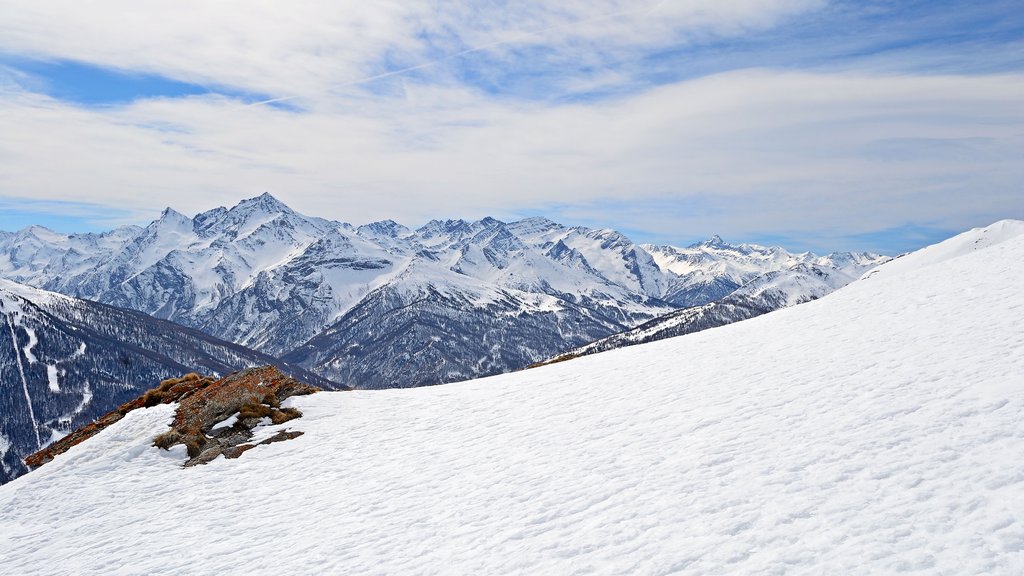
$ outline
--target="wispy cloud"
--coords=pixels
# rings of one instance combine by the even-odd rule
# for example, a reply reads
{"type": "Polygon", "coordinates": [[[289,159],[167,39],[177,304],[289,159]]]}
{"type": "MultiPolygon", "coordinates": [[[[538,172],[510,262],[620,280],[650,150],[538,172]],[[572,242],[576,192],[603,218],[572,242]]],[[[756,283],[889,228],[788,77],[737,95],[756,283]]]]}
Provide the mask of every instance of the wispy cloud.
{"type": "Polygon", "coordinates": [[[808,0],[704,0],[561,2],[302,3],[108,2],[99,8],[77,2],[14,3],[0,0],[0,54],[65,63],[110,74],[131,73],[198,88],[183,92],[157,87],[141,97],[96,107],[46,88],[46,72],[9,64],[0,89],[0,197],[90,202],[153,215],[166,204],[191,213],[268,190],[306,212],[357,222],[389,217],[413,224],[435,217],[512,216],[538,210],[595,224],[646,231],[651,239],[694,238],[717,232],[743,241],[797,233],[826,249],[870,234],[924,227],[955,230],[1001,217],[1024,217],[1024,108],[1024,62],[1009,49],[1024,39],[1024,20],[1009,2],[959,3],[944,11],[931,4],[808,0]]]}
{"type": "MultiPolygon", "coordinates": [[[[1,100],[7,129],[0,137],[0,156],[6,159],[2,188],[23,197],[66,199],[70,189],[91,201],[156,210],[159,200],[190,212],[208,208],[212,198],[233,198],[269,189],[302,209],[356,222],[389,217],[415,222],[434,216],[476,216],[553,203],[586,205],[600,199],[644,204],[646,198],[684,207],[695,199],[714,208],[717,217],[678,211],[647,216],[651,230],[770,231],[771,227],[860,231],[898,226],[913,218],[944,219],[952,226],[1022,210],[1019,188],[1024,176],[1020,153],[1024,148],[1024,76],[878,76],[750,71],[725,74],[663,87],[632,97],[609,102],[537,107],[492,102],[473,92],[410,86],[402,100],[368,103],[353,113],[296,113],[267,108],[248,108],[231,99],[216,97],[146,101],[103,111],[85,110],[31,94],[5,94],[1,100]],[[32,142],[18,135],[36,133],[49,136],[32,142]]],[[[608,214],[608,221],[630,217],[618,210],[608,214]]],[[[642,222],[623,222],[640,229],[642,222]]]]}
{"type": "Polygon", "coordinates": [[[424,69],[441,78],[452,72],[432,65],[485,50],[509,64],[518,51],[543,45],[548,60],[578,64],[581,58],[593,62],[612,52],[639,47],[653,47],[676,41],[681,34],[739,34],[749,29],[767,26],[788,15],[820,5],[819,0],[707,0],[631,2],[616,0],[545,2],[506,2],[502,1],[393,3],[373,2],[307,2],[289,5],[244,2],[156,1],[143,5],[125,0],[106,2],[98,13],[98,6],[68,0],[43,3],[2,2],[5,17],[0,24],[0,51],[45,59],[73,59],[119,70],[155,73],[186,82],[319,102],[366,81],[424,69]]]}

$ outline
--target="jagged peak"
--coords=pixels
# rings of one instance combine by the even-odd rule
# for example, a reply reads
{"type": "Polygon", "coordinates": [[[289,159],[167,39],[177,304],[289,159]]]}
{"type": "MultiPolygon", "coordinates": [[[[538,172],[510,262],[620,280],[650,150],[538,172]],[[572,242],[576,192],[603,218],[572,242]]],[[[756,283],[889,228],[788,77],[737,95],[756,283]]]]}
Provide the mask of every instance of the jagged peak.
{"type": "Polygon", "coordinates": [[[428,237],[442,233],[463,232],[470,230],[471,224],[465,220],[461,219],[449,219],[445,220],[433,219],[423,226],[416,230],[417,233],[428,237]]]}
{"type": "Polygon", "coordinates": [[[394,238],[407,234],[411,231],[405,226],[389,219],[373,222],[359,226],[356,231],[361,233],[365,231],[373,234],[382,235],[394,238]]]}
{"type": "Polygon", "coordinates": [[[505,223],[492,217],[488,216],[481,219],[479,223],[485,226],[490,227],[501,225],[505,225],[505,223]]]}
{"type": "Polygon", "coordinates": [[[256,197],[242,200],[234,207],[230,211],[235,211],[241,209],[261,209],[268,212],[293,213],[292,209],[268,192],[265,192],[256,197]]]}
{"type": "Polygon", "coordinates": [[[205,211],[195,216],[193,220],[197,231],[209,228],[212,226],[226,215],[228,211],[226,207],[219,207],[205,211]]]}
{"type": "Polygon", "coordinates": [[[551,225],[556,226],[560,226],[562,225],[546,217],[542,216],[530,216],[532,217],[523,218],[515,223],[530,224],[551,225]]]}
{"type": "Polygon", "coordinates": [[[159,218],[151,224],[160,227],[168,224],[175,225],[192,222],[191,218],[188,217],[170,207],[166,207],[161,213],[159,218]]]}
{"type": "Polygon", "coordinates": [[[533,216],[509,223],[508,225],[515,233],[528,235],[532,234],[543,233],[555,230],[565,230],[566,226],[542,216],[533,216]]]}
{"type": "Polygon", "coordinates": [[[185,215],[168,206],[161,211],[160,218],[187,218],[185,215]]]}
{"type": "Polygon", "coordinates": [[[728,245],[724,241],[720,235],[715,234],[710,238],[700,244],[707,247],[723,247],[728,245]]]}

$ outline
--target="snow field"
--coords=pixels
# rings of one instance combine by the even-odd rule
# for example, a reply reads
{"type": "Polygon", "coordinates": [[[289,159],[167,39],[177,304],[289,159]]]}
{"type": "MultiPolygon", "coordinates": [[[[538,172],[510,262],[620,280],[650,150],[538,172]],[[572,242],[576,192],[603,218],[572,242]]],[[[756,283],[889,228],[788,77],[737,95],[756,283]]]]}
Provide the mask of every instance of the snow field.
{"type": "Polygon", "coordinates": [[[878,574],[1024,574],[1024,415],[1024,235],[936,261],[899,260],[900,269],[864,279],[822,299],[730,326],[503,376],[423,389],[323,393],[291,400],[306,415],[280,426],[306,432],[296,440],[258,447],[237,460],[218,460],[207,466],[181,470],[184,454],[162,452],[149,445],[174,414],[171,405],[137,411],[88,442],[0,490],[0,565],[12,573],[211,574],[282,569],[293,574],[878,574]]]}

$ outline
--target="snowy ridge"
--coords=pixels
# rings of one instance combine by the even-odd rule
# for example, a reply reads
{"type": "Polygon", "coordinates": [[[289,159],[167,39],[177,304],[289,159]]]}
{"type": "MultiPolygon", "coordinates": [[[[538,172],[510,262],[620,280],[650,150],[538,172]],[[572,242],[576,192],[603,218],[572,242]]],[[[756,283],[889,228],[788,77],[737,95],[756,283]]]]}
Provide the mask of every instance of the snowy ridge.
{"type": "Polygon", "coordinates": [[[868,273],[865,277],[885,277],[904,273],[937,264],[1024,236],[1024,221],[1016,220],[1002,220],[987,227],[974,229],[918,251],[901,256],[868,273]]]}
{"type": "Polygon", "coordinates": [[[691,248],[642,247],[615,230],[568,227],[540,217],[507,223],[488,217],[478,221],[434,220],[415,230],[389,220],[358,226],[300,215],[267,193],[229,208],[219,207],[189,218],[169,208],[146,228],[123,228],[105,234],[61,235],[38,227],[0,236],[0,275],[31,285],[142,312],[203,331],[213,336],[297,362],[331,379],[358,387],[402,387],[446,382],[515,370],[563,351],[623,331],[677,309],[717,300],[759,275],[804,263],[865,270],[883,259],[875,255],[844,254],[821,257],[750,245],[731,246],[717,238],[691,248]],[[394,343],[410,332],[418,336],[413,350],[394,343]]]}
{"type": "Polygon", "coordinates": [[[64,571],[223,574],[242,564],[255,571],[287,565],[293,574],[370,573],[834,574],[839,573],[1020,574],[1024,569],[1024,477],[1019,464],[1024,448],[1024,315],[1024,235],[953,258],[852,284],[822,299],[721,328],[513,374],[432,388],[319,394],[293,400],[305,415],[290,425],[306,434],[292,441],[253,449],[245,458],[182,470],[182,454],[162,452],[149,444],[171,419],[172,405],[140,410],[37,471],[0,488],[0,555],[8,572],[28,575],[64,571]],[[202,542],[203,560],[196,563],[194,550],[202,542]]]}

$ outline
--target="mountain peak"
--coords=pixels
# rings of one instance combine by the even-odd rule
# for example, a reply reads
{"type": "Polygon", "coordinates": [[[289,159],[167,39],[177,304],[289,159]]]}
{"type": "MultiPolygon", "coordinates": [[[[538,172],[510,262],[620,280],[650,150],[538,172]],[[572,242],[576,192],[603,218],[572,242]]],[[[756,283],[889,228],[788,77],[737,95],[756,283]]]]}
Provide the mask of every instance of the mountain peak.
{"type": "Polygon", "coordinates": [[[714,234],[714,235],[703,243],[704,246],[713,247],[721,247],[726,245],[723,239],[718,234],[714,234]]]}
{"type": "Polygon", "coordinates": [[[243,200],[234,208],[250,207],[259,208],[269,212],[275,212],[288,213],[292,212],[292,209],[268,192],[265,192],[260,195],[253,198],[243,200]]]}
{"type": "Polygon", "coordinates": [[[186,222],[191,222],[191,219],[170,207],[166,207],[161,213],[156,222],[161,223],[165,223],[178,224],[186,222]]]}
{"type": "Polygon", "coordinates": [[[382,235],[387,237],[396,238],[409,232],[408,228],[390,219],[387,219],[362,225],[357,228],[357,232],[365,232],[378,235],[382,235]]]}

